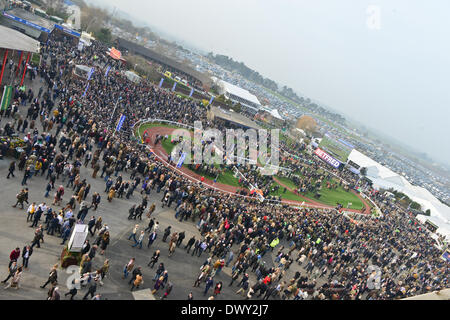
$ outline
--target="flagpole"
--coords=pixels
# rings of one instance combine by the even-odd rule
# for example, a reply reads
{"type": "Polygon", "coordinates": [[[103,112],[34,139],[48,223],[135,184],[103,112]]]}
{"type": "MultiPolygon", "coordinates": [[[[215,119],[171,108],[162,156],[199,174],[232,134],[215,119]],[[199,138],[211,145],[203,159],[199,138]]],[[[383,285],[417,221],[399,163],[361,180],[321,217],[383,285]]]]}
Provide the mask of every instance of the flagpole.
{"type": "Polygon", "coordinates": [[[111,123],[111,122],[113,119],[115,112],[115,111],[120,100],[119,98],[121,97],[119,96],[115,105],[114,110],[113,108],[113,113],[111,117],[110,122],[108,126],[108,130],[109,130],[111,123]]]}

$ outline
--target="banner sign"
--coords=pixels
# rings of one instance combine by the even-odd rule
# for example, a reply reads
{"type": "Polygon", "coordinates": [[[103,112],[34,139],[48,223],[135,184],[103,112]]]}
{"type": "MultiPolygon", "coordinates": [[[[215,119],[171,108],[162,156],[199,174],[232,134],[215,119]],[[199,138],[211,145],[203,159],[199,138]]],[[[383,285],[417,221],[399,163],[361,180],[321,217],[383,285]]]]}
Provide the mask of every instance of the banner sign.
{"type": "Polygon", "coordinates": [[[181,168],[186,157],[186,152],[183,152],[177,164],[177,168],[181,168]]]}
{"type": "Polygon", "coordinates": [[[57,24],[55,24],[54,27],[56,29],[62,30],[63,32],[67,33],[76,37],[81,37],[81,34],[77,32],[62,26],[57,24]]]}
{"type": "Polygon", "coordinates": [[[448,262],[450,262],[450,251],[446,251],[446,253],[445,251],[441,257],[442,259],[448,262]]]}
{"type": "Polygon", "coordinates": [[[121,128],[125,119],[125,115],[122,114],[118,123],[117,128],[116,126],[116,131],[120,131],[121,128]]]}
{"type": "Polygon", "coordinates": [[[175,90],[177,82],[174,82],[174,84],[171,91],[173,92],[175,90]]]}
{"type": "Polygon", "coordinates": [[[3,12],[3,14],[4,16],[13,20],[24,24],[35,29],[48,33],[51,33],[51,30],[45,28],[33,23],[21,18],[15,16],[5,12],[3,12]]]}
{"type": "Polygon", "coordinates": [[[319,148],[317,148],[314,153],[320,158],[329,164],[336,168],[337,168],[340,166],[341,162],[332,157],[327,153],[321,149],[319,148]]]}
{"type": "Polygon", "coordinates": [[[159,87],[160,89],[164,81],[164,78],[161,78],[159,85],[159,87]]]}
{"type": "Polygon", "coordinates": [[[1,101],[1,106],[0,110],[6,110],[9,106],[11,103],[12,91],[12,86],[6,85],[5,85],[1,101]]]}
{"type": "Polygon", "coordinates": [[[92,75],[94,72],[94,68],[93,66],[90,70],[90,72],[89,72],[87,80],[89,81],[91,79],[92,75]]]}
{"type": "Polygon", "coordinates": [[[353,145],[341,139],[338,139],[338,141],[350,148],[353,149],[355,148],[353,145]]]}
{"type": "Polygon", "coordinates": [[[89,83],[88,83],[82,96],[82,97],[86,97],[85,96],[89,87],[89,83]]]}
{"type": "Polygon", "coordinates": [[[194,92],[194,89],[192,87],[189,95],[189,97],[193,97],[192,96],[194,92]]]}
{"type": "Polygon", "coordinates": [[[105,73],[105,76],[106,78],[111,68],[111,66],[108,66],[105,73]]]}

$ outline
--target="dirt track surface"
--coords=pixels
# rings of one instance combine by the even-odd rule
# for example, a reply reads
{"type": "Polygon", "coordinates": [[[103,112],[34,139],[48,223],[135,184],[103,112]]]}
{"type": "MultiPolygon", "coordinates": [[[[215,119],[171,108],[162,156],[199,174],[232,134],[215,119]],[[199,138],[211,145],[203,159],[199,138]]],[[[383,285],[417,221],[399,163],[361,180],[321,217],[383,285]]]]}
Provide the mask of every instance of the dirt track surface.
{"type": "MultiPolygon", "coordinates": [[[[194,182],[201,182],[202,176],[192,171],[185,167],[177,168],[174,166],[169,164],[168,159],[168,154],[159,142],[156,146],[154,143],[157,135],[170,135],[176,129],[168,127],[151,127],[146,129],[150,138],[150,142],[148,145],[154,154],[167,166],[182,173],[185,177],[194,182]]],[[[335,207],[320,203],[302,195],[299,195],[307,200],[306,202],[283,199],[281,202],[285,204],[296,205],[303,205],[307,207],[321,208],[326,209],[334,208],[335,207]]],[[[211,188],[219,190],[223,192],[234,193],[240,188],[216,182],[205,178],[203,184],[211,188]]],[[[365,207],[365,212],[370,212],[370,207],[362,198],[359,194],[355,193],[362,201],[365,207]]],[[[298,195],[296,191],[288,187],[274,177],[276,182],[290,191],[298,195]]],[[[360,210],[350,209],[346,209],[346,211],[356,212],[360,213],[360,210]]]]}

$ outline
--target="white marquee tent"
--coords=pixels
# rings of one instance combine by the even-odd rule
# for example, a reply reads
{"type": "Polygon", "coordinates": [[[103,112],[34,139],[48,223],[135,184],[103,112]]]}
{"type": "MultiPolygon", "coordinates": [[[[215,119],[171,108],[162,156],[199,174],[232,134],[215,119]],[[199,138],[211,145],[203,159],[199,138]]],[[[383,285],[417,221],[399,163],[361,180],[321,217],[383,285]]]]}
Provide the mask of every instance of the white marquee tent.
{"type": "Polygon", "coordinates": [[[375,188],[380,188],[387,189],[392,188],[403,193],[421,205],[423,210],[430,209],[431,215],[428,219],[439,227],[438,232],[446,236],[450,239],[450,208],[442,203],[427,190],[423,187],[415,186],[408,182],[403,176],[399,175],[370,158],[355,149],[354,148],[347,159],[350,160],[362,167],[367,167],[367,177],[372,180],[375,188]]]}

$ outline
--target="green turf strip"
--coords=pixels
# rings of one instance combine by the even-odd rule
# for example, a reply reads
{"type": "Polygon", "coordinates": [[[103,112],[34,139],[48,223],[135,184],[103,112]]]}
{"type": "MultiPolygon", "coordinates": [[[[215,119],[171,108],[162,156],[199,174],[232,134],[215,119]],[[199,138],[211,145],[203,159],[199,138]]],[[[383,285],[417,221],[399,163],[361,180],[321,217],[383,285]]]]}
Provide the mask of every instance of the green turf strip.
{"type": "MultiPolygon", "coordinates": [[[[338,203],[341,203],[345,208],[349,202],[353,204],[349,207],[352,209],[361,210],[364,205],[362,201],[353,193],[344,190],[343,187],[339,186],[335,189],[328,189],[326,181],[322,182],[322,188],[319,192],[322,196],[318,199],[314,197],[315,193],[309,192],[303,195],[317,202],[328,205],[334,206],[338,203]]],[[[295,190],[299,188],[293,181],[285,177],[281,177],[277,176],[276,178],[282,183],[288,187],[295,190]]],[[[337,183],[334,180],[333,183],[337,183]]]]}

